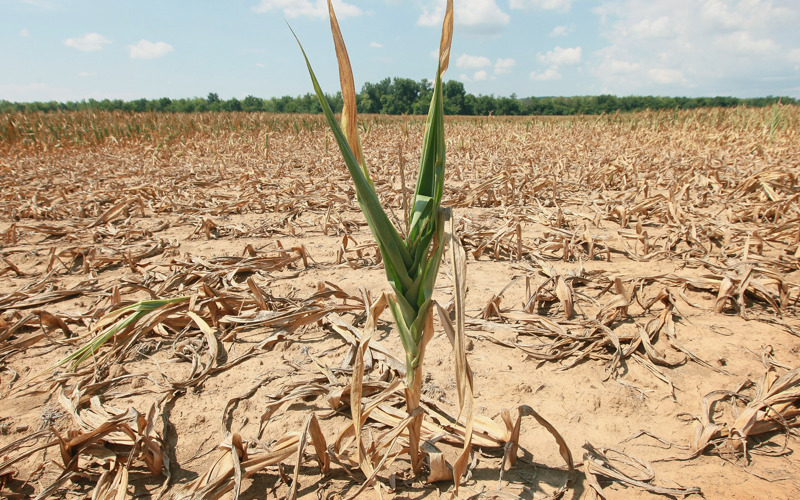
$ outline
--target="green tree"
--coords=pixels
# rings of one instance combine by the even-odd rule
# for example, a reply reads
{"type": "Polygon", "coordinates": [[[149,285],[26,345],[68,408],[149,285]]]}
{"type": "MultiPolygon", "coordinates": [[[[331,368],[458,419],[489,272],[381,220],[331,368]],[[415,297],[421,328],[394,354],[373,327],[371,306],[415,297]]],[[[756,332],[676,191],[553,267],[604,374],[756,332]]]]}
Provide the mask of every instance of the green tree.
{"type": "Polygon", "coordinates": [[[148,102],[146,99],[142,98],[137,100],[136,100],[131,103],[133,111],[138,112],[143,112],[147,111],[148,102]]]}
{"type": "Polygon", "coordinates": [[[520,103],[515,94],[513,94],[509,97],[502,97],[496,100],[496,114],[501,115],[520,115],[520,103]]]}
{"type": "Polygon", "coordinates": [[[241,102],[234,97],[226,101],[222,104],[222,109],[225,111],[241,111],[241,102]]]}
{"type": "Polygon", "coordinates": [[[376,113],[386,112],[383,110],[382,97],[390,93],[391,83],[391,78],[386,78],[380,82],[375,84],[367,82],[362,86],[361,92],[363,109],[359,109],[360,112],[378,114],[376,113]]]}
{"type": "Polygon", "coordinates": [[[490,95],[480,95],[475,99],[474,108],[474,114],[479,115],[485,116],[491,114],[496,113],[496,102],[494,96],[490,95]]]}
{"type": "Polygon", "coordinates": [[[241,109],[246,112],[256,112],[263,111],[263,100],[248,94],[243,100],[241,104],[241,109]]]}
{"type": "Polygon", "coordinates": [[[444,105],[445,114],[454,115],[472,114],[465,111],[465,100],[466,92],[463,83],[455,80],[449,80],[443,85],[444,105]]]}
{"type": "Polygon", "coordinates": [[[153,104],[148,107],[151,109],[158,112],[165,112],[169,111],[169,108],[172,102],[170,98],[166,97],[163,97],[151,103],[153,104]]]}
{"type": "Polygon", "coordinates": [[[389,93],[381,97],[382,108],[382,112],[395,115],[406,114],[411,114],[413,110],[413,106],[419,96],[419,92],[417,84],[414,80],[405,78],[395,78],[392,82],[389,93]]]}
{"type": "Polygon", "coordinates": [[[416,100],[412,105],[411,113],[417,115],[427,114],[433,94],[433,82],[427,79],[423,79],[417,82],[418,95],[416,100]]]}

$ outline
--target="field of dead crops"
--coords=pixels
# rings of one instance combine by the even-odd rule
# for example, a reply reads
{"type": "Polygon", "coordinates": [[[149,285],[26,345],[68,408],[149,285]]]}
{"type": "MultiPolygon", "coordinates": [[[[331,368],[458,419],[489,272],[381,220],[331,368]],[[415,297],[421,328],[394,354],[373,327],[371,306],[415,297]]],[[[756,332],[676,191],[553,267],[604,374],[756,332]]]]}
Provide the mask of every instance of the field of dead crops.
{"type": "MultiPolygon", "coordinates": [[[[445,498],[454,492],[450,468],[460,453],[468,420],[474,429],[471,454],[457,495],[461,498],[741,498],[798,498],[800,491],[797,425],[800,407],[800,109],[781,105],[763,109],[719,109],[558,118],[448,117],[445,206],[452,207],[455,235],[466,251],[466,336],[475,397],[473,417],[458,414],[453,349],[444,328],[454,307],[450,257],[443,262],[434,298],[440,307],[424,362],[422,440],[427,459],[422,475],[411,475],[403,390],[406,356],[382,297],[387,288],[383,268],[334,140],[321,116],[242,114],[189,115],[88,113],[0,115],[0,496],[12,498],[445,498]]],[[[401,228],[421,146],[425,118],[366,116],[358,127],[377,192],[401,228]]]]}

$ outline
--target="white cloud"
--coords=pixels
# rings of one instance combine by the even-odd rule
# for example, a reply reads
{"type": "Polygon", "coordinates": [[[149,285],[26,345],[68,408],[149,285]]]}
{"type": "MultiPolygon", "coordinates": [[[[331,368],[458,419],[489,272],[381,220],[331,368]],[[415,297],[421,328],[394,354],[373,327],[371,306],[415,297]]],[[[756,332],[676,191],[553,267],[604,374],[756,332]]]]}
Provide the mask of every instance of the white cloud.
{"type": "Polygon", "coordinates": [[[103,46],[111,43],[111,41],[105,37],[97,33],[88,33],[79,37],[66,39],[64,43],[66,46],[74,48],[78,50],[88,52],[101,50],[103,46]]]}
{"type": "Polygon", "coordinates": [[[88,72],[82,71],[78,73],[78,76],[82,78],[86,78],[95,76],[98,74],[95,72],[88,72]]]}
{"type": "Polygon", "coordinates": [[[545,10],[551,10],[568,11],[571,6],[572,0],[510,0],[510,8],[525,10],[535,8],[545,10]]]}
{"type": "Polygon", "coordinates": [[[494,72],[497,75],[510,73],[515,66],[517,62],[512,58],[502,58],[495,61],[494,72]]]}
{"type": "Polygon", "coordinates": [[[146,40],[140,40],[137,44],[128,46],[131,59],[153,59],[162,57],[174,50],[173,46],[164,42],[153,42],[146,40]]]}
{"type": "Polygon", "coordinates": [[[465,73],[460,74],[459,80],[463,82],[477,82],[490,80],[494,80],[497,78],[493,76],[491,78],[486,70],[479,70],[475,72],[471,76],[465,73]]]}
{"type": "Polygon", "coordinates": [[[651,79],[657,83],[661,84],[665,84],[686,83],[686,80],[683,74],[680,70],[663,68],[655,68],[648,71],[648,74],[651,79]]]}
{"type": "MultiPolygon", "coordinates": [[[[288,18],[307,17],[328,17],[328,8],[326,0],[261,0],[258,4],[251,9],[258,13],[265,13],[273,10],[282,10],[284,16],[288,18]]],[[[338,19],[342,19],[348,17],[360,16],[362,13],[361,9],[354,5],[345,2],[341,0],[334,0],[333,5],[338,19]]]]}
{"type": "Polygon", "coordinates": [[[617,94],[634,93],[654,82],[671,87],[667,92],[679,94],[682,88],[695,89],[698,95],[725,92],[741,95],[778,94],[789,91],[790,86],[785,88],[765,85],[766,81],[797,81],[790,50],[797,47],[796,27],[800,20],[800,2],[785,0],[674,0],[668,2],[654,2],[650,0],[606,0],[592,11],[599,17],[599,36],[606,41],[606,46],[587,54],[590,70],[604,91],[617,94]]]}
{"type": "Polygon", "coordinates": [[[552,81],[559,80],[563,77],[556,69],[551,67],[540,73],[534,72],[530,73],[530,79],[540,81],[552,81]]]}
{"type": "Polygon", "coordinates": [[[510,16],[500,10],[494,0],[464,0],[458,3],[459,7],[455,9],[455,22],[470,29],[491,34],[499,32],[502,28],[510,22],[510,16]]]}
{"type": "Polygon", "coordinates": [[[737,31],[732,33],[718,36],[714,43],[724,50],[731,50],[741,54],[756,55],[763,55],[777,52],[780,46],[771,39],[754,40],[748,32],[744,31],[737,31]]]}
{"type": "Polygon", "coordinates": [[[580,64],[582,59],[582,51],[581,47],[567,48],[562,48],[558,46],[544,54],[539,54],[537,58],[540,62],[555,66],[572,66],[580,64]]]}
{"type": "Polygon", "coordinates": [[[456,62],[456,66],[460,68],[471,69],[475,69],[488,67],[492,65],[491,61],[487,58],[482,56],[474,56],[463,54],[457,58],[456,62]]]}
{"type": "MultiPolygon", "coordinates": [[[[454,4],[454,23],[468,33],[476,35],[498,35],[510,21],[510,16],[501,10],[497,5],[495,0],[462,0],[454,4]]],[[[443,2],[439,1],[432,2],[428,0],[423,7],[423,12],[417,20],[417,25],[436,27],[441,25],[444,14],[444,7],[443,2]]]]}
{"type": "Polygon", "coordinates": [[[29,37],[30,35],[29,31],[28,30],[23,28],[24,29],[20,30],[19,35],[21,37],[29,37]]]}
{"type": "Polygon", "coordinates": [[[735,30],[768,27],[773,23],[787,16],[796,17],[796,4],[794,10],[790,7],[776,6],[777,3],[786,5],[790,2],[780,2],[757,0],[744,0],[734,3],[729,1],[713,0],[706,0],[700,10],[701,17],[704,23],[712,27],[722,27],[735,30]]]}
{"type": "Polygon", "coordinates": [[[540,72],[535,71],[530,73],[530,79],[538,81],[552,81],[561,80],[562,76],[559,70],[559,66],[576,66],[580,64],[582,60],[582,51],[581,47],[567,48],[557,47],[545,54],[537,54],[538,61],[549,66],[544,71],[540,72]]]}
{"type": "Polygon", "coordinates": [[[631,31],[634,36],[638,38],[660,38],[672,36],[676,33],[673,24],[668,16],[662,16],[656,19],[643,19],[632,26],[631,31]]]}
{"type": "Polygon", "coordinates": [[[708,0],[702,5],[701,12],[702,16],[713,22],[719,23],[728,27],[735,27],[742,24],[742,19],[735,13],[731,13],[725,3],[718,0],[708,0]]]}
{"type": "Polygon", "coordinates": [[[565,36],[571,32],[572,30],[571,28],[561,25],[563,26],[557,26],[551,31],[550,36],[553,37],[565,36]]]}
{"type": "Polygon", "coordinates": [[[444,7],[437,5],[431,8],[425,6],[422,13],[417,20],[417,24],[421,26],[435,27],[441,25],[444,13],[444,7]]]}
{"type": "Polygon", "coordinates": [[[608,59],[602,65],[602,71],[610,75],[628,75],[634,73],[640,69],[640,64],[614,59],[608,59]]]}
{"type": "Polygon", "coordinates": [[[373,48],[382,48],[383,46],[382,44],[372,41],[374,42],[370,42],[369,46],[373,48]]]}

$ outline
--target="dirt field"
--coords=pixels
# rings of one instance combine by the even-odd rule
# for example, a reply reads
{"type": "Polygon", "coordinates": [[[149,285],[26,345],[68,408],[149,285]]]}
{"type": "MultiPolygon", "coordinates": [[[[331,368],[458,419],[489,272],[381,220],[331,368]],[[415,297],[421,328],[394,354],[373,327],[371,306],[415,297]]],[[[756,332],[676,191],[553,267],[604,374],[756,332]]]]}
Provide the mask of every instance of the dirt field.
{"type": "MultiPolygon", "coordinates": [[[[71,498],[183,497],[338,498],[356,494],[366,481],[351,434],[350,384],[369,305],[389,286],[334,141],[319,117],[230,114],[185,116],[76,113],[44,116],[4,115],[0,154],[0,496],[71,498]],[[68,358],[100,333],[114,334],[77,366],[68,358]],[[123,306],[144,307],[152,299],[176,299],[159,307],[103,318],[123,306]],[[126,317],[137,321],[109,331],[126,317]]],[[[800,412],[800,136],[800,112],[793,107],[690,111],[571,118],[448,118],[445,205],[452,207],[458,236],[467,253],[467,355],[474,377],[476,438],[467,476],[459,488],[459,498],[600,498],[704,497],[708,499],[797,498],[800,494],[797,423],[800,412]],[[530,408],[549,424],[551,432],[530,415],[530,408]]],[[[378,482],[359,493],[362,498],[447,498],[454,483],[412,476],[402,434],[391,432],[403,418],[404,352],[387,310],[366,350],[362,407],[372,409],[360,433],[378,482]]],[[[360,124],[362,144],[378,190],[402,227],[404,185],[413,189],[424,123],[420,117],[368,117],[360,124]]],[[[425,437],[453,464],[462,444],[451,345],[438,319],[424,362],[425,437]]],[[[453,296],[450,261],[444,261],[435,298],[446,309],[453,296]]]]}

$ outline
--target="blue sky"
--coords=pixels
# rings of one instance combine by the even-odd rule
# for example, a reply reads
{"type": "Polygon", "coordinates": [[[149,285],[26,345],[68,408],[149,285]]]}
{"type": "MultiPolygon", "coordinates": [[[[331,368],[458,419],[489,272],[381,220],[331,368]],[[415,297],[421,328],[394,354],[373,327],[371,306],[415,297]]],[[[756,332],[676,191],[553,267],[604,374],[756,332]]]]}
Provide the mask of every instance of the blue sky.
{"type": "MultiPolygon", "coordinates": [[[[472,94],[533,96],[614,94],[619,95],[702,96],[727,95],[741,97],[776,95],[800,96],[800,0],[455,0],[455,29],[450,69],[445,78],[460,80],[472,94]]],[[[312,90],[298,47],[285,23],[289,22],[302,41],[326,92],[338,91],[338,77],[324,0],[82,0],[0,0],[0,98],[12,101],[205,97],[211,91],[223,98],[297,96],[312,90]]],[[[418,80],[434,76],[444,0],[339,0],[334,2],[353,66],[357,90],[364,82],[397,76],[418,80]]]]}

